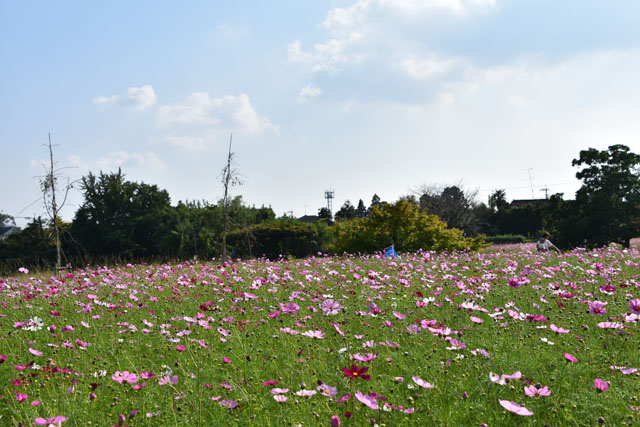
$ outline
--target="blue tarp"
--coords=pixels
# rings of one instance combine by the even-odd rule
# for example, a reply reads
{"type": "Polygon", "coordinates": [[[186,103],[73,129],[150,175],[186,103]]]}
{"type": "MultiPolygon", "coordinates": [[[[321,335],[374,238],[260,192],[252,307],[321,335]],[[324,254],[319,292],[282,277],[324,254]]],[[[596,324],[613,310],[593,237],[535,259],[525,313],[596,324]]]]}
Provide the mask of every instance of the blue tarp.
{"type": "Polygon", "coordinates": [[[398,257],[398,255],[393,246],[390,246],[390,247],[386,249],[384,254],[385,258],[394,258],[398,257]]]}

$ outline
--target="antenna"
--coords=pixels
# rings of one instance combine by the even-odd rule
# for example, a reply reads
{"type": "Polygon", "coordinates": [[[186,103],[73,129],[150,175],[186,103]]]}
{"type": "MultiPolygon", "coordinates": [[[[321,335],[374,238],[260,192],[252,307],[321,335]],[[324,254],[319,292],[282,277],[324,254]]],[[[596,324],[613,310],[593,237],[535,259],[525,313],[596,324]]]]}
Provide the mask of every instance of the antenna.
{"type": "Polygon", "coordinates": [[[533,168],[532,168],[527,168],[529,169],[525,169],[528,171],[530,184],[532,200],[533,199],[535,198],[534,193],[533,186],[531,170],[532,172],[533,168]]]}
{"type": "Polygon", "coordinates": [[[332,214],[332,200],[334,197],[334,191],[332,190],[327,190],[326,189],[324,198],[327,200],[327,207],[330,213],[332,214]]]}

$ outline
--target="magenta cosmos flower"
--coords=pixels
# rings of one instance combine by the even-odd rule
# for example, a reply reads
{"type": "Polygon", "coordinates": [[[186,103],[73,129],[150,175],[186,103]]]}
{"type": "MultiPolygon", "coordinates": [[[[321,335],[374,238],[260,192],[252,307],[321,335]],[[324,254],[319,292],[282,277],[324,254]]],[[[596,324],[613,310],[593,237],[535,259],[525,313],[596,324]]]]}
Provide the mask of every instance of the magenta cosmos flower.
{"type": "Polygon", "coordinates": [[[599,391],[601,392],[605,392],[607,391],[609,387],[609,383],[601,379],[597,378],[594,381],[594,388],[599,391]]]}
{"type": "Polygon", "coordinates": [[[631,311],[635,314],[636,314],[640,315],[640,299],[634,299],[630,301],[628,306],[631,311]]]}
{"type": "Polygon", "coordinates": [[[572,355],[568,353],[564,353],[564,358],[570,362],[574,363],[578,361],[578,359],[572,355]]]}
{"type": "Polygon", "coordinates": [[[530,416],[534,414],[534,413],[525,407],[518,404],[516,402],[504,400],[499,400],[500,405],[509,411],[522,416],[530,416]]]}
{"type": "Polygon", "coordinates": [[[349,368],[340,368],[343,372],[345,377],[356,378],[360,378],[364,380],[370,380],[370,375],[366,374],[368,367],[359,367],[355,365],[353,365],[349,368]]]}

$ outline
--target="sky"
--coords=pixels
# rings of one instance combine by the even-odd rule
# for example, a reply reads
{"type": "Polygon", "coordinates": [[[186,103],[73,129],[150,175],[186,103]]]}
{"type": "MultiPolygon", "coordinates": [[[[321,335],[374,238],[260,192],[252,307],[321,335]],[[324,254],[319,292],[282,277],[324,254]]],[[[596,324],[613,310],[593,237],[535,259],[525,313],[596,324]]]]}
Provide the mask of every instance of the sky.
{"type": "MultiPolygon", "coordinates": [[[[485,203],[490,192],[505,188],[507,199],[540,198],[559,192],[571,200],[580,185],[571,162],[582,150],[622,144],[640,152],[640,4],[635,0],[399,0],[141,1],[80,2],[76,1],[0,1],[0,211],[15,216],[18,226],[45,212],[38,183],[50,159],[46,144],[51,133],[59,183],[74,182],[87,175],[122,170],[128,180],[153,184],[168,191],[173,205],[185,200],[217,202],[224,194],[220,180],[231,138],[236,168],[244,184],[231,189],[232,195],[241,195],[248,206],[271,206],[277,214],[312,215],[325,205],[325,190],[334,190],[333,212],[349,199],[355,206],[361,198],[368,207],[374,193],[389,203],[424,186],[459,185],[485,203]]],[[[69,194],[61,216],[69,222],[84,199],[77,183],[69,194]]]]}

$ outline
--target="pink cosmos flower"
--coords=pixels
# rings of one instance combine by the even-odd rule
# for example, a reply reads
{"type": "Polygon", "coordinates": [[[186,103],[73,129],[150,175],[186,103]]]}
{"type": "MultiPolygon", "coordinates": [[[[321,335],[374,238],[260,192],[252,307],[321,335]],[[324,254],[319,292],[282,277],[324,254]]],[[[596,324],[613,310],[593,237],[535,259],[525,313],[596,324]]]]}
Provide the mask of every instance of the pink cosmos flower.
{"type": "Polygon", "coordinates": [[[218,327],[217,330],[220,334],[226,337],[231,335],[231,331],[223,329],[222,327],[218,327]]]}
{"type": "Polygon", "coordinates": [[[36,425],[45,425],[51,427],[58,427],[64,422],[68,420],[69,419],[63,416],[55,416],[57,417],[52,417],[47,419],[41,418],[39,417],[34,420],[33,424],[36,425]]]}
{"type": "Polygon", "coordinates": [[[311,397],[317,393],[315,390],[309,390],[303,389],[295,393],[297,396],[310,398],[311,397]]]}
{"type": "Polygon", "coordinates": [[[228,357],[224,356],[223,357],[223,363],[227,364],[231,363],[231,361],[228,357]]]}
{"type": "Polygon", "coordinates": [[[434,387],[433,385],[417,376],[412,376],[413,381],[420,387],[429,389],[434,387]]]}
{"type": "Polygon", "coordinates": [[[378,410],[379,406],[376,400],[370,396],[368,395],[364,395],[358,390],[355,394],[356,399],[358,400],[366,406],[374,410],[378,410]]]}
{"type": "Polygon", "coordinates": [[[490,372],[490,378],[493,383],[498,383],[496,384],[504,385],[513,380],[522,378],[522,375],[520,371],[517,371],[510,375],[506,374],[504,374],[500,376],[499,375],[492,372],[490,372]]]}
{"type": "Polygon", "coordinates": [[[337,415],[333,415],[331,418],[331,427],[340,427],[341,425],[341,423],[339,418],[337,415]]]}
{"type": "Polygon", "coordinates": [[[578,361],[578,359],[572,355],[568,353],[564,353],[564,358],[570,362],[574,363],[578,361]]]}
{"type": "Polygon", "coordinates": [[[282,394],[290,392],[288,388],[273,388],[271,391],[272,394],[282,394]]]}
{"type": "Polygon", "coordinates": [[[472,322],[479,324],[483,323],[483,319],[473,316],[471,316],[470,319],[472,322]]]}
{"type": "Polygon", "coordinates": [[[7,356],[5,355],[0,355],[0,364],[4,363],[7,359],[7,356]]]}
{"type": "Polygon", "coordinates": [[[30,347],[28,350],[29,352],[35,356],[42,356],[43,354],[42,352],[37,350],[30,347]]]}
{"type": "Polygon", "coordinates": [[[238,406],[238,402],[233,400],[223,400],[219,402],[219,404],[220,406],[225,407],[229,409],[233,409],[237,407],[238,406]]]}
{"type": "Polygon", "coordinates": [[[263,385],[266,386],[274,385],[279,383],[281,381],[277,380],[270,380],[263,382],[263,385]]]}
{"type": "Polygon", "coordinates": [[[287,304],[282,304],[280,305],[282,312],[283,313],[287,314],[288,313],[296,314],[299,310],[299,305],[294,303],[285,303],[287,304]]]}
{"type": "Polygon", "coordinates": [[[525,407],[518,404],[516,402],[504,400],[499,400],[500,405],[509,411],[522,416],[530,416],[534,414],[534,413],[525,407]]]}
{"type": "Polygon", "coordinates": [[[452,350],[466,349],[466,344],[456,339],[452,339],[449,341],[452,346],[453,347],[447,347],[447,349],[452,350]]]}
{"type": "Polygon", "coordinates": [[[155,373],[147,371],[142,371],[140,375],[141,378],[146,379],[150,379],[155,376],[155,373]]]}
{"type": "Polygon", "coordinates": [[[620,323],[614,322],[601,322],[597,324],[598,327],[604,329],[623,329],[624,325],[620,323]]]}
{"type": "Polygon", "coordinates": [[[395,311],[393,311],[393,315],[397,318],[401,320],[402,320],[406,319],[406,315],[405,315],[402,313],[395,311]]]}
{"type": "Polygon", "coordinates": [[[176,348],[176,350],[182,352],[186,350],[186,347],[183,345],[177,345],[176,348]]]}
{"type": "Polygon", "coordinates": [[[555,326],[554,324],[551,324],[550,327],[551,330],[559,334],[564,334],[570,332],[568,331],[570,330],[555,326]]]}
{"type": "Polygon", "coordinates": [[[320,339],[324,339],[325,335],[325,333],[321,330],[310,331],[303,332],[303,335],[311,338],[320,339]]]}
{"type": "Polygon", "coordinates": [[[288,399],[288,397],[283,395],[274,395],[273,398],[278,402],[282,403],[287,401],[288,399]]]}
{"type": "Polygon", "coordinates": [[[352,354],[352,358],[358,361],[363,362],[368,362],[377,358],[377,354],[367,353],[366,355],[362,355],[358,353],[353,355],[352,354]]]}
{"type": "Polygon", "coordinates": [[[324,301],[323,302],[321,308],[322,311],[325,316],[330,315],[337,315],[342,307],[341,308],[340,304],[332,299],[328,299],[324,301]]]}
{"type": "Polygon", "coordinates": [[[609,387],[609,383],[601,379],[597,378],[594,381],[594,388],[599,391],[601,392],[605,392],[607,391],[609,387]]]}
{"type": "Polygon", "coordinates": [[[524,388],[525,394],[530,397],[547,396],[549,396],[551,393],[547,386],[540,388],[539,389],[532,385],[524,388]]]}
{"type": "Polygon", "coordinates": [[[121,384],[124,382],[126,382],[130,384],[133,384],[137,382],[139,378],[135,373],[130,373],[127,371],[117,371],[112,375],[112,379],[117,382],[121,384]]]}
{"type": "Polygon", "coordinates": [[[595,315],[602,316],[606,313],[605,303],[598,301],[594,301],[590,303],[589,308],[590,313],[595,315]]]}
{"type": "Polygon", "coordinates": [[[21,402],[28,399],[28,395],[23,393],[17,393],[16,396],[16,400],[19,402],[21,402]]]}
{"type": "Polygon", "coordinates": [[[177,375],[175,375],[171,377],[167,376],[160,377],[158,380],[158,384],[161,386],[163,385],[170,384],[174,385],[178,382],[179,378],[177,375]]]}
{"type": "Polygon", "coordinates": [[[323,384],[317,387],[318,392],[319,391],[324,395],[333,398],[335,398],[337,394],[337,388],[335,387],[330,386],[326,384],[323,384]]]}
{"type": "Polygon", "coordinates": [[[635,314],[640,315],[640,299],[634,299],[630,301],[628,306],[631,311],[635,314]]]}

